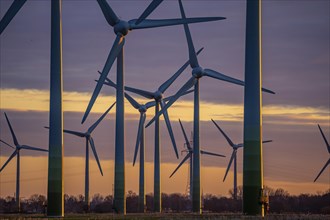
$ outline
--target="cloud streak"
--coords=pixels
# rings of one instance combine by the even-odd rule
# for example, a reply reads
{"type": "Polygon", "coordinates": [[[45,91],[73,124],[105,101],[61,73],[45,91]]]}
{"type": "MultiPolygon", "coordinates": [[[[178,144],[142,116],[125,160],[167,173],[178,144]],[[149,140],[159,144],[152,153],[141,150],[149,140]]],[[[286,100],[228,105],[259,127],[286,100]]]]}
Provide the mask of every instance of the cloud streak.
{"type": "MultiPolygon", "coordinates": [[[[328,110],[322,107],[318,108],[306,106],[282,105],[267,105],[263,107],[264,123],[281,124],[298,124],[302,125],[312,124],[316,122],[322,125],[327,125],[329,112],[328,110]]],[[[46,90],[33,90],[27,89],[23,90],[15,89],[0,89],[0,94],[1,102],[0,109],[4,110],[19,111],[26,111],[49,112],[49,92],[46,90]]],[[[211,117],[216,120],[227,121],[243,121],[243,105],[239,104],[222,104],[207,102],[201,102],[201,121],[209,121],[211,117]]],[[[90,93],[68,92],[64,92],[63,97],[63,108],[65,112],[83,113],[90,99],[90,93]]],[[[180,100],[168,110],[172,120],[179,120],[191,122],[193,118],[193,100],[180,100]]],[[[101,95],[98,99],[93,109],[93,113],[103,113],[115,100],[114,96],[101,95]]],[[[138,120],[139,113],[130,106],[128,102],[125,102],[126,113],[129,114],[130,119],[138,120]]],[[[147,102],[147,100],[137,98],[137,101],[141,103],[147,102]]],[[[148,113],[149,118],[154,114],[152,108],[148,113]]],[[[114,109],[111,111],[112,115],[115,111],[114,109]]]]}

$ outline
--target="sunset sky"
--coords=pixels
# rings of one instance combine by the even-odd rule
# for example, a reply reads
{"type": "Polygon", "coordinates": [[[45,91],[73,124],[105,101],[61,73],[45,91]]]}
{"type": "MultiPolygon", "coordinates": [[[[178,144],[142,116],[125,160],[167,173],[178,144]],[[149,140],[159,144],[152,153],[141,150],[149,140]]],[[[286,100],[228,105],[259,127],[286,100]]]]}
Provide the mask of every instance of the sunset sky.
{"type": "MultiPolygon", "coordinates": [[[[283,188],[294,194],[319,192],[330,189],[330,174],[329,166],[315,184],[314,179],[329,157],[325,144],[317,127],[319,123],[330,142],[329,116],[330,112],[330,2],[326,0],[293,1],[262,1],[263,86],[276,92],[276,95],[263,94],[263,138],[275,141],[264,145],[264,169],[265,185],[274,188],[283,188]]],[[[50,64],[50,1],[28,0],[0,37],[0,136],[3,141],[13,143],[3,112],[7,113],[20,143],[48,149],[48,130],[42,128],[48,125],[50,64]]],[[[94,80],[98,78],[115,38],[113,30],[106,21],[96,1],[78,0],[63,0],[62,9],[63,32],[64,128],[73,130],[84,131],[115,101],[115,89],[105,86],[85,124],[79,124],[95,86],[94,80]]],[[[231,153],[231,148],[210,120],[215,119],[236,144],[243,142],[243,88],[205,77],[201,79],[201,143],[202,149],[226,155],[226,159],[202,155],[202,192],[226,196],[233,183],[233,173],[229,172],[226,182],[222,181],[231,153]]],[[[239,79],[244,79],[245,13],[245,1],[187,1],[183,1],[187,17],[224,16],[227,20],[189,25],[196,50],[205,47],[199,56],[199,63],[205,68],[210,68],[239,79]]],[[[188,50],[182,25],[133,31],[127,35],[125,47],[125,79],[126,85],[153,91],[179,69],[188,59],[188,50]]],[[[115,107],[94,132],[93,136],[104,173],[103,178],[99,173],[93,156],[91,156],[91,193],[112,194],[115,126],[115,107]]],[[[65,193],[76,195],[83,193],[85,143],[83,139],[64,134],[64,169],[65,193]]],[[[35,193],[47,194],[47,153],[21,151],[21,194],[24,198],[35,193]]],[[[162,191],[168,193],[176,192],[185,193],[187,183],[188,165],[183,166],[171,179],[167,178],[183,158],[176,159],[164,121],[161,124],[162,191]]],[[[133,154],[137,130],[139,113],[126,102],[126,190],[138,191],[138,166],[132,167],[133,154]]],[[[182,120],[188,134],[192,130],[193,108],[193,95],[186,95],[170,108],[169,113],[179,150],[183,150],[184,139],[177,119],[182,120]]],[[[126,20],[138,18],[151,1],[107,1],[120,18],[126,20]]],[[[15,191],[16,160],[12,160],[0,175],[0,197],[13,195],[15,191]]],[[[147,192],[153,192],[153,126],[146,129],[147,192]]],[[[163,2],[149,17],[155,19],[180,17],[178,2],[173,0],[163,2]]],[[[188,67],[164,95],[168,96],[174,94],[192,74],[188,67]]],[[[0,166],[5,163],[13,149],[0,144],[0,166]]],[[[13,0],[0,0],[0,19],[4,15],[13,0]]],[[[238,153],[238,182],[242,185],[242,148],[238,153]]],[[[115,81],[116,65],[109,72],[109,78],[115,81]]],[[[147,111],[147,121],[154,115],[154,108],[147,111]]],[[[132,94],[141,103],[149,101],[132,94]]]]}

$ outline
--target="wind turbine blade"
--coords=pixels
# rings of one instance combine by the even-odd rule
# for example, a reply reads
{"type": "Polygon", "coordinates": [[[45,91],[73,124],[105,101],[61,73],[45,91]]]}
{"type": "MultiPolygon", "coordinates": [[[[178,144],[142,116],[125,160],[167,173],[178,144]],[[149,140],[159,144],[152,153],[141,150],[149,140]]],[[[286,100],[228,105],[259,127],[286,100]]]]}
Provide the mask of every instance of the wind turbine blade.
{"type": "Polygon", "coordinates": [[[214,153],[202,150],[199,151],[201,152],[199,153],[213,156],[222,157],[226,157],[223,155],[214,153]]]}
{"type": "Polygon", "coordinates": [[[15,146],[19,145],[15,134],[8,118],[6,113],[4,113],[6,118],[6,120],[7,122],[12,136],[14,144],[15,144],[15,146]]]}
{"type": "MultiPolygon", "coordinates": [[[[107,77],[106,78],[104,84],[105,84],[112,87],[117,88],[117,85],[111,80],[107,77]]],[[[103,74],[99,71],[97,72],[101,75],[103,74]]],[[[94,81],[98,82],[98,80],[96,80],[94,81]]]]}
{"type": "MultiPolygon", "coordinates": [[[[125,92],[124,94],[126,98],[131,104],[134,108],[138,109],[140,106],[140,104],[135,101],[130,95],[125,92]]],[[[116,89],[117,89],[117,85],[112,81],[108,78],[106,78],[106,82],[104,82],[104,84],[115,88],[116,89]]],[[[98,71],[100,75],[102,73],[98,71]]],[[[98,82],[98,80],[94,80],[97,82],[98,82]]]]}
{"type": "Polygon", "coordinates": [[[225,180],[227,175],[233,160],[236,156],[237,150],[233,150],[233,152],[231,156],[231,158],[227,167],[225,175],[223,179],[223,183],[225,180]]]}
{"type": "MultiPolygon", "coordinates": [[[[162,92],[163,94],[167,89],[178,77],[187,67],[189,65],[189,61],[187,61],[175,74],[170,77],[172,78],[170,78],[160,86],[158,90],[162,92]]],[[[197,53],[196,55],[197,55],[205,48],[201,48],[197,53]]]]}
{"type": "Polygon", "coordinates": [[[188,139],[185,131],[180,119],[179,120],[180,126],[183,133],[184,137],[188,150],[191,150],[192,149],[190,145],[190,143],[188,139]]]}
{"type": "Polygon", "coordinates": [[[182,165],[184,163],[190,158],[190,154],[192,153],[188,153],[183,160],[182,160],[178,166],[173,172],[170,176],[169,178],[171,178],[182,165]]]}
{"type": "Polygon", "coordinates": [[[141,138],[142,130],[146,119],[146,115],[145,113],[141,113],[140,116],[139,124],[138,129],[136,144],[135,149],[134,155],[133,166],[135,165],[136,160],[139,147],[139,145],[141,138]]]}
{"type": "Polygon", "coordinates": [[[314,182],[316,182],[316,181],[325,169],[330,163],[330,157],[329,159],[322,169],[321,170],[315,179],[314,182]]]}
{"type": "Polygon", "coordinates": [[[125,96],[126,98],[135,109],[139,109],[141,105],[132,97],[128,94],[125,92],[125,96]]]}
{"type": "Polygon", "coordinates": [[[167,104],[150,120],[146,126],[147,127],[151,125],[155,120],[158,117],[173,104],[176,100],[180,98],[182,94],[193,86],[194,86],[197,81],[198,80],[194,77],[191,77],[180,89],[173,97],[173,98],[169,100],[167,104]]]}
{"type": "MultiPolygon", "coordinates": [[[[177,148],[174,135],[173,132],[171,124],[167,110],[164,110],[163,114],[166,124],[171,140],[175,153],[177,158],[179,159],[178,151],[177,148]]],[[[160,104],[162,109],[163,107],[164,109],[165,104],[163,100],[161,100],[160,104]]]]}
{"type": "Polygon", "coordinates": [[[87,135],[84,133],[75,131],[64,129],[63,132],[65,133],[74,135],[80,137],[84,137],[87,135]]]}
{"type": "Polygon", "coordinates": [[[266,143],[273,142],[273,140],[264,140],[266,141],[262,141],[262,143],[266,143]]]}
{"type": "Polygon", "coordinates": [[[204,75],[220,80],[229,82],[235,84],[243,86],[246,84],[243,81],[227,76],[223,74],[210,69],[204,69],[204,75]]]}
{"type": "Polygon", "coordinates": [[[128,22],[131,30],[138,29],[143,29],[159,27],[171,26],[178,25],[194,23],[208,22],[211,21],[222,20],[226,18],[222,17],[199,17],[197,18],[175,19],[152,19],[154,20],[149,19],[143,20],[140,24],[136,25],[136,23],[135,25],[136,19],[131,20],[128,22]]]}
{"type": "Polygon", "coordinates": [[[4,30],[7,26],[15,16],[17,13],[19,11],[26,1],[27,0],[14,0],[10,7],[3,17],[0,22],[0,36],[4,30]]]}
{"type": "Polygon", "coordinates": [[[103,177],[103,173],[100,163],[96,150],[92,136],[89,140],[89,142],[93,152],[95,158],[101,174],[103,177]]]}
{"type": "Polygon", "coordinates": [[[1,142],[10,147],[14,149],[16,148],[14,147],[2,140],[0,140],[0,142],[1,142]]]}
{"type": "Polygon", "coordinates": [[[268,93],[273,94],[277,94],[273,91],[262,87],[262,91],[268,93]]]}
{"type": "MultiPolygon", "coordinates": [[[[189,90],[185,92],[181,95],[181,97],[191,93],[195,90],[194,89],[190,89],[192,90],[189,90]]],[[[170,96],[163,99],[166,104],[174,95],[172,96],[170,96]]]]}
{"type": "Polygon", "coordinates": [[[154,93],[147,91],[143,90],[130,87],[125,86],[125,90],[139,95],[149,99],[153,99],[154,97],[154,93]]]}
{"type": "MultiPolygon", "coordinates": [[[[151,102],[147,102],[145,105],[147,109],[148,109],[152,107],[156,106],[157,102],[156,104],[156,101],[149,101],[151,102]]],[[[165,99],[166,99],[166,98],[165,97],[165,99]]]]}
{"type": "MultiPolygon", "coordinates": [[[[156,105],[156,101],[149,101],[151,102],[147,102],[146,105],[147,109],[155,106],[156,105]]],[[[190,90],[189,90],[183,93],[181,96],[183,96],[193,92],[194,90],[192,89],[190,90]]],[[[163,99],[166,104],[172,97],[173,99],[173,96],[172,96],[168,96],[170,97],[167,97],[163,99]]]]}
{"type": "Polygon", "coordinates": [[[39,148],[33,147],[26,145],[22,145],[21,147],[22,149],[31,150],[40,151],[44,152],[48,152],[48,150],[39,148]]]}
{"type": "MultiPolygon", "coordinates": [[[[85,133],[75,131],[71,130],[64,129],[63,132],[66,133],[81,137],[85,137],[86,136],[85,133]]],[[[48,129],[50,128],[45,126],[44,128],[48,129]]]]}
{"type": "Polygon", "coordinates": [[[16,149],[13,153],[8,159],[2,167],[1,166],[0,173],[12,159],[12,158],[16,156],[17,152],[16,149]]]}
{"type": "Polygon", "coordinates": [[[100,118],[88,129],[89,134],[90,132],[91,134],[98,125],[104,118],[113,107],[116,103],[115,101],[106,111],[107,112],[104,112],[100,118]]]}
{"type": "MultiPolygon", "coordinates": [[[[145,105],[147,109],[151,107],[154,107],[156,105],[156,101],[149,101],[151,102],[147,102],[145,105]]],[[[194,89],[190,90],[189,90],[185,92],[180,96],[183,96],[191,93],[195,90],[194,89]]],[[[170,97],[167,97],[163,99],[166,104],[173,96],[168,96],[170,97]]]]}
{"type": "Polygon", "coordinates": [[[163,0],[153,0],[141,15],[136,21],[135,24],[138,25],[140,23],[150,15],[158,6],[163,0]]]}
{"type": "Polygon", "coordinates": [[[321,128],[319,124],[318,123],[318,127],[325,142],[329,153],[330,153],[330,146],[321,128]]]}
{"type": "MultiPolygon", "coordinates": [[[[147,102],[145,105],[147,109],[151,107],[154,107],[156,105],[156,101],[149,101],[151,102],[147,102]]],[[[185,92],[180,96],[183,96],[191,93],[195,90],[194,89],[190,90],[189,90],[185,92]]],[[[168,96],[170,97],[167,97],[163,99],[166,104],[173,96],[168,96]]]]}
{"type": "Polygon", "coordinates": [[[111,68],[113,63],[121,50],[122,50],[125,40],[125,38],[119,35],[117,35],[117,37],[110,52],[104,67],[101,75],[94,90],[90,101],[88,105],[85,113],[82,120],[82,123],[84,123],[94,104],[97,98],[111,68]]]}
{"type": "Polygon", "coordinates": [[[97,0],[98,3],[102,11],[104,16],[109,24],[112,26],[119,22],[119,19],[107,2],[106,0],[97,0]]]}
{"type": "MultiPolygon", "coordinates": [[[[188,25],[189,24],[184,24],[185,35],[187,40],[189,52],[189,57],[190,65],[193,69],[194,68],[199,66],[197,57],[195,53],[195,49],[193,43],[190,31],[188,25]]],[[[183,6],[181,0],[179,0],[179,4],[180,8],[181,16],[183,19],[187,19],[186,18],[183,6]]]]}
{"type": "Polygon", "coordinates": [[[211,119],[214,124],[223,135],[227,141],[230,146],[233,147],[234,147],[234,144],[231,140],[226,134],[220,127],[213,119],[211,119]]]}

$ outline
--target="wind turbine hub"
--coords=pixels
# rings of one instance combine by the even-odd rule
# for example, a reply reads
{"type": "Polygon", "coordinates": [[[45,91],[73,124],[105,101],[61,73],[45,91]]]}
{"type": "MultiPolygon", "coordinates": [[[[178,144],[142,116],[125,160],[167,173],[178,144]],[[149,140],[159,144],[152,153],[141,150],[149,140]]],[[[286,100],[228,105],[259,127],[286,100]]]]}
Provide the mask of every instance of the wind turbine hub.
{"type": "Polygon", "coordinates": [[[130,30],[130,26],[128,22],[121,20],[114,26],[114,31],[116,35],[119,33],[124,36],[126,36],[130,30]]]}
{"type": "Polygon", "coordinates": [[[139,109],[139,112],[144,113],[147,111],[147,107],[145,105],[141,105],[139,109]]]}
{"type": "Polygon", "coordinates": [[[154,95],[155,100],[160,100],[164,97],[163,96],[162,92],[158,91],[156,91],[154,95]]]}
{"type": "Polygon", "coordinates": [[[194,69],[193,67],[192,74],[195,78],[201,78],[203,76],[203,72],[204,72],[203,68],[199,67],[195,67],[194,69]]]}
{"type": "Polygon", "coordinates": [[[236,150],[237,149],[243,147],[243,143],[235,145],[236,150]]]}

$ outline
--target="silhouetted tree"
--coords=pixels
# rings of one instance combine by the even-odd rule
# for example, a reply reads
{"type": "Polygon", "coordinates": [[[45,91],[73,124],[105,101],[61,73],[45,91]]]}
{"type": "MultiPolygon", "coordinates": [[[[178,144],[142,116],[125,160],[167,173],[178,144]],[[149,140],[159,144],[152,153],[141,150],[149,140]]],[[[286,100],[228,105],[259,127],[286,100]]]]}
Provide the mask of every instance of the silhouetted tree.
{"type": "Polygon", "coordinates": [[[126,204],[127,212],[130,213],[137,213],[138,211],[138,197],[135,192],[134,192],[131,190],[129,190],[126,199],[126,204]]]}
{"type": "MultiPolygon", "coordinates": [[[[269,187],[265,187],[264,190],[269,194],[270,209],[270,213],[296,213],[300,214],[304,213],[321,214],[330,214],[330,190],[323,193],[311,194],[302,194],[298,196],[291,195],[283,189],[273,189],[269,187]]],[[[241,213],[242,209],[242,187],[240,186],[237,200],[233,199],[232,192],[230,197],[218,196],[210,194],[203,195],[203,211],[207,212],[224,213],[234,213],[236,212],[241,213]]],[[[163,201],[162,206],[164,212],[182,212],[189,211],[191,207],[191,201],[187,195],[177,193],[171,194],[167,194],[163,193],[162,196],[163,201]]],[[[92,198],[90,208],[90,212],[101,213],[108,213],[113,212],[113,198],[111,194],[105,197],[99,194],[95,194],[92,198]]],[[[21,201],[22,212],[29,213],[44,213],[44,204],[47,202],[45,196],[35,194],[26,199],[21,201]]],[[[75,196],[65,194],[65,213],[84,213],[84,196],[81,195],[75,196]]],[[[0,198],[0,213],[12,213],[16,212],[16,204],[14,198],[9,196],[5,198],[0,198]]],[[[127,213],[138,212],[138,195],[132,191],[128,191],[127,198],[127,213]]],[[[153,194],[146,194],[147,211],[153,211],[153,194]]]]}

